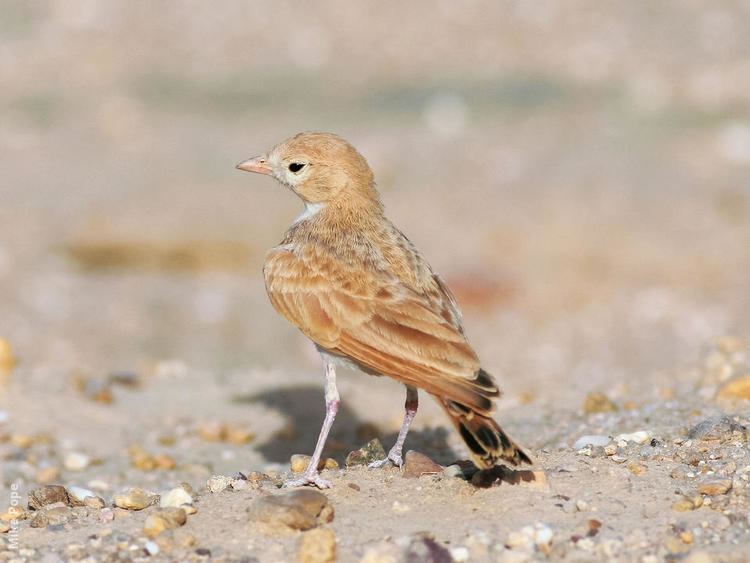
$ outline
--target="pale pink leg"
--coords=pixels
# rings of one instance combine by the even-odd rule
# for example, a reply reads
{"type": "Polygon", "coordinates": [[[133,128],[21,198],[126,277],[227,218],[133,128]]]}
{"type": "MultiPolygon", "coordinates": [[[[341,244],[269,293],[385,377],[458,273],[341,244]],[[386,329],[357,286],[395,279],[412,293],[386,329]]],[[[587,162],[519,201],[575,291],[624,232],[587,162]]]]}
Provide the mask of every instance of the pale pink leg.
{"type": "Polygon", "coordinates": [[[389,452],[386,459],[373,462],[367,467],[374,468],[382,467],[391,461],[395,466],[400,467],[403,465],[402,450],[411,423],[416,414],[418,407],[418,392],[416,388],[407,384],[406,386],[405,415],[398,436],[397,441],[389,452]]]}
{"type": "Polygon", "coordinates": [[[315,449],[307,469],[301,478],[289,480],[284,483],[284,487],[293,487],[307,485],[314,485],[320,488],[327,488],[331,487],[331,483],[321,478],[317,469],[329,433],[333,423],[340,404],[340,398],[336,386],[336,380],[335,367],[332,362],[326,362],[325,369],[325,375],[326,379],[325,386],[326,415],[321,429],[315,449]]]}

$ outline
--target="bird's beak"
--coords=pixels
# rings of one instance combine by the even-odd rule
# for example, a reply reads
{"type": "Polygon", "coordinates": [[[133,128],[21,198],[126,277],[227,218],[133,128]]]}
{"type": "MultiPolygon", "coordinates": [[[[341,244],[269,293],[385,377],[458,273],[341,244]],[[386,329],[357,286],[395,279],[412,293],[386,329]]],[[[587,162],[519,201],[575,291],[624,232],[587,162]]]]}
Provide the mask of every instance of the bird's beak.
{"type": "Polygon", "coordinates": [[[272,170],[264,157],[256,157],[245,160],[236,165],[236,169],[267,175],[272,175],[272,170]]]}

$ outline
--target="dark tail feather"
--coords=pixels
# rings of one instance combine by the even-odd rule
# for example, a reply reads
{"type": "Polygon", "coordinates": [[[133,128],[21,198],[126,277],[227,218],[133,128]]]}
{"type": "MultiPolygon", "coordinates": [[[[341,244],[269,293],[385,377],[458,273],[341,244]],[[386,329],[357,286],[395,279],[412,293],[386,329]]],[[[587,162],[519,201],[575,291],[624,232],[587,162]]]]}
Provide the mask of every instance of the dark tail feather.
{"type": "MultiPolygon", "coordinates": [[[[480,412],[472,407],[446,398],[435,396],[438,401],[452,420],[456,428],[468,447],[474,462],[481,470],[493,467],[500,459],[515,465],[525,463],[529,464],[533,463],[529,455],[506,434],[488,412],[480,412]]],[[[490,378],[486,372],[481,370],[482,374],[490,378]]],[[[494,395],[498,395],[496,387],[494,395]]]]}

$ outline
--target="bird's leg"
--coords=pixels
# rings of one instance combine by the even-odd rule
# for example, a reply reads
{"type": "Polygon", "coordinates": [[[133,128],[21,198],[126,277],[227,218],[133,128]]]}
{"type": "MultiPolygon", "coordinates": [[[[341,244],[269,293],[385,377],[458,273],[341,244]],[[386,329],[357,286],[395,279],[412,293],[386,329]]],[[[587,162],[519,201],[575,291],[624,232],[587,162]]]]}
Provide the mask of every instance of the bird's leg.
{"type": "Polygon", "coordinates": [[[326,414],[318,439],[316,446],[308,467],[301,478],[290,480],[284,483],[284,487],[293,487],[307,485],[314,485],[320,488],[327,488],[331,487],[331,483],[321,478],[317,468],[320,461],[323,449],[340,404],[340,399],[336,384],[336,376],[334,363],[326,360],[325,367],[325,392],[326,414]]]}
{"type": "Polygon", "coordinates": [[[405,415],[396,442],[389,452],[386,459],[373,462],[367,467],[374,468],[381,467],[391,462],[398,467],[403,466],[402,449],[411,423],[416,414],[418,407],[418,389],[410,385],[406,385],[405,415]]]}

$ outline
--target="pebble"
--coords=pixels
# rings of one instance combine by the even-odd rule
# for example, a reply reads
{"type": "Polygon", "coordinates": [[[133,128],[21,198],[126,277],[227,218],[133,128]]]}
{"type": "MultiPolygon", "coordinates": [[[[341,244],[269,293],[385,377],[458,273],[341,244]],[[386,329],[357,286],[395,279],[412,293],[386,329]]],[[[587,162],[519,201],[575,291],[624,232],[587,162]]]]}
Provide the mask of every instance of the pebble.
{"type": "MultiPolygon", "coordinates": [[[[303,473],[308,467],[311,460],[311,456],[302,454],[293,454],[290,459],[290,467],[292,472],[297,473],[303,473]]],[[[339,467],[338,463],[332,458],[321,459],[318,465],[318,471],[326,469],[332,470],[340,468],[339,467]]]]}
{"type": "Polygon", "coordinates": [[[48,466],[40,469],[36,472],[35,477],[36,482],[40,484],[49,484],[54,482],[58,480],[60,476],[60,471],[58,467],[52,466],[48,466]]]}
{"type": "Polygon", "coordinates": [[[750,400],[750,373],[747,374],[739,375],[732,378],[722,384],[717,391],[716,395],[716,399],[720,401],[725,401],[750,400]]]}
{"type": "Polygon", "coordinates": [[[220,475],[214,475],[207,480],[206,486],[209,492],[214,493],[219,493],[225,490],[230,487],[233,480],[231,477],[220,475]]]}
{"type": "Polygon", "coordinates": [[[158,555],[160,551],[160,549],[156,542],[152,541],[149,541],[144,544],[144,548],[148,555],[153,556],[158,555]]]}
{"type": "Polygon", "coordinates": [[[79,452],[70,452],[65,457],[63,463],[66,470],[73,471],[82,471],[88,468],[91,463],[91,458],[86,454],[79,452]]]}
{"type": "Polygon", "coordinates": [[[91,497],[86,497],[83,503],[84,506],[95,509],[103,509],[106,503],[105,503],[104,499],[98,496],[91,497]]]}
{"type": "Polygon", "coordinates": [[[334,532],[329,529],[313,529],[303,533],[299,543],[298,560],[302,563],[333,563],[336,559],[336,538],[334,532]]]}
{"type": "Polygon", "coordinates": [[[67,489],[70,499],[74,505],[82,505],[87,497],[96,497],[95,493],[87,489],[81,487],[75,486],[69,486],[67,489]]]}
{"type": "Polygon", "coordinates": [[[172,489],[160,498],[160,506],[164,508],[169,507],[174,507],[178,508],[184,505],[192,505],[194,500],[191,494],[181,486],[172,489]]]}
{"type": "Polygon", "coordinates": [[[705,481],[699,485],[698,490],[699,493],[711,496],[716,495],[722,495],[727,493],[732,487],[732,479],[715,479],[706,481],[705,481]]]}
{"type": "Polygon", "coordinates": [[[9,373],[15,366],[16,362],[11,345],[7,340],[0,338],[0,372],[5,373],[9,373]]]}
{"type": "Polygon", "coordinates": [[[633,442],[637,444],[644,444],[650,442],[652,438],[651,432],[643,430],[632,433],[626,434],[622,434],[618,435],[615,439],[617,441],[633,442]]]}
{"type": "Polygon", "coordinates": [[[725,415],[721,415],[706,419],[691,428],[688,434],[688,439],[696,439],[706,441],[722,441],[730,439],[735,432],[745,434],[746,428],[725,415]]]}
{"type": "Polygon", "coordinates": [[[468,548],[464,546],[458,546],[450,549],[450,554],[454,562],[458,563],[462,563],[470,560],[470,552],[468,548]]]}
{"type": "Polygon", "coordinates": [[[49,507],[45,510],[47,521],[47,525],[53,526],[67,523],[71,517],[71,509],[67,506],[64,505],[60,506],[49,507]]]}
{"type": "Polygon", "coordinates": [[[29,524],[30,528],[43,528],[47,526],[49,522],[47,515],[45,510],[39,510],[34,516],[31,520],[29,524]]]}
{"type": "Polygon", "coordinates": [[[443,474],[443,467],[424,454],[410,449],[405,455],[402,476],[406,478],[418,478],[424,475],[428,475],[443,474]]]}
{"type": "Polygon", "coordinates": [[[158,499],[158,495],[146,491],[140,488],[134,487],[114,495],[113,502],[114,506],[120,508],[128,510],[141,510],[155,503],[158,499]]]}
{"type": "Polygon", "coordinates": [[[602,447],[606,446],[611,442],[611,438],[609,436],[601,435],[585,435],[581,437],[573,444],[572,449],[577,451],[582,449],[587,446],[602,447]]]}
{"type": "Polygon", "coordinates": [[[11,527],[10,523],[4,521],[0,521],[0,533],[6,533],[10,531],[11,527]]]}
{"type": "Polygon", "coordinates": [[[175,459],[167,454],[162,453],[153,455],[148,452],[140,445],[132,444],[128,449],[131,465],[136,468],[145,471],[151,471],[159,469],[164,470],[170,470],[176,468],[176,463],[175,459]]]}
{"type": "Polygon", "coordinates": [[[379,439],[375,438],[362,447],[347,454],[345,465],[348,467],[359,465],[368,465],[372,462],[382,460],[386,458],[386,453],[379,439]]]}
{"type": "Polygon", "coordinates": [[[42,487],[34,489],[28,494],[28,507],[33,510],[39,510],[49,505],[59,502],[66,504],[70,503],[69,495],[65,487],[58,485],[47,485],[42,487]]]}
{"type": "Polygon", "coordinates": [[[641,475],[646,472],[647,469],[645,465],[637,462],[631,462],[627,464],[628,471],[629,470],[635,475],[641,475]]]}
{"type": "Polygon", "coordinates": [[[590,414],[610,412],[614,412],[618,410],[616,405],[603,393],[595,392],[587,394],[587,395],[584,401],[583,409],[585,414],[590,414]]]}
{"type": "Polygon", "coordinates": [[[703,496],[698,495],[691,497],[685,496],[681,499],[676,502],[672,504],[672,510],[676,511],[681,512],[691,511],[701,507],[703,504],[703,496]]]}
{"type": "Polygon", "coordinates": [[[114,512],[111,508],[105,507],[100,511],[99,516],[99,521],[102,523],[108,523],[114,521],[114,516],[115,518],[114,512]]]}
{"type": "Polygon", "coordinates": [[[174,529],[179,527],[185,524],[187,520],[187,514],[182,508],[170,507],[165,508],[160,508],[147,516],[143,530],[147,537],[152,539],[165,530],[174,529]]]}
{"type": "Polygon", "coordinates": [[[299,489],[287,493],[265,496],[254,500],[247,509],[248,515],[251,521],[267,524],[273,527],[288,528],[299,530],[308,530],[333,520],[334,511],[325,495],[312,489],[299,489]]]}

